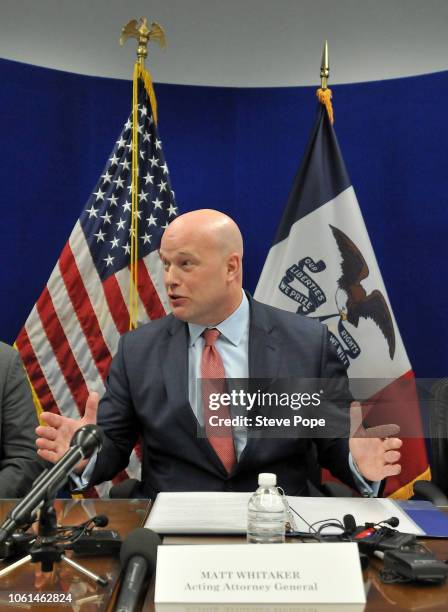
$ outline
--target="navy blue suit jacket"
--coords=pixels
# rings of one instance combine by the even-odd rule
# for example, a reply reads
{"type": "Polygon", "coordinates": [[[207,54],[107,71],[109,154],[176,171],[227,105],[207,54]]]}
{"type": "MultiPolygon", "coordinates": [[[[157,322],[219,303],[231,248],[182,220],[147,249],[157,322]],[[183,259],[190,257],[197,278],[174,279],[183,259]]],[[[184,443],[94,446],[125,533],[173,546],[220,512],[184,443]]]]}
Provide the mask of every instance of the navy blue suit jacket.
{"type": "MultiPolygon", "coordinates": [[[[256,489],[258,472],[272,472],[277,474],[279,484],[289,495],[307,495],[307,460],[313,440],[299,437],[271,438],[249,438],[236,466],[229,476],[206,438],[198,436],[198,424],[188,400],[188,325],[171,315],[123,335],[110,369],[105,394],[100,403],[98,422],[107,437],[90,480],[91,485],[113,478],[121,470],[127,467],[131,451],[140,436],[142,452],[142,485],[137,495],[153,498],[161,491],[251,491],[256,489]]],[[[249,297],[250,309],[249,353],[249,376],[267,381],[291,377],[332,379],[340,389],[343,396],[347,397],[347,378],[345,370],[329,344],[327,327],[314,320],[262,304],[249,297]]],[[[345,482],[353,486],[348,460],[348,438],[315,438],[319,463],[345,482]]],[[[348,431],[347,402],[343,409],[348,431]]]]}

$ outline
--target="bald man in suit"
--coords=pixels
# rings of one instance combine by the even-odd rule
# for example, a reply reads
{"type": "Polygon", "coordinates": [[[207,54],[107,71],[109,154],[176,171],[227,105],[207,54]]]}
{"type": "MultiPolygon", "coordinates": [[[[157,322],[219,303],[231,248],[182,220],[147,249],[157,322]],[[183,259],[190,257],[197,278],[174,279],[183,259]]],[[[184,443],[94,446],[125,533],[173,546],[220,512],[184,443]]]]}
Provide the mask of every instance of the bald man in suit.
{"type": "MultiPolygon", "coordinates": [[[[74,433],[81,425],[98,421],[106,436],[104,447],[83,475],[90,485],[109,479],[126,466],[132,449],[140,434],[143,438],[142,485],[137,495],[153,497],[160,491],[210,490],[225,491],[249,491],[255,489],[258,472],[276,472],[279,482],[290,495],[307,495],[306,462],[312,441],[297,434],[283,439],[251,437],[248,432],[233,430],[235,458],[228,464],[224,463],[208,435],[204,435],[205,416],[200,392],[195,392],[196,382],[201,376],[201,359],[205,343],[204,332],[211,329],[219,330],[215,348],[222,358],[226,378],[270,378],[333,379],[347,398],[347,377],[343,367],[329,344],[327,327],[314,320],[264,305],[254,300],[242,290],[243,241],[238,226],[227,216],[215,210],[199,210],[179,216],[168,226],[161,240],[160,254],[164,267],[164,279],[172,313],[163,319],[152,322],[122,337],[111,367],[98,414],[98,397],[94,393],[89,397],[83,419],[75,420],[49,413],[41,415],[46,424],[38,428],[38,453],[43,458],[55,463],[66,450],[74,433]]],[[[399,472],[400,439],[349,438],[348,434],[344,437],[315,438],[320,463],[346,482],[354,486],[353,474],[374,482],[399,472]]],[[[342,408],[349,431],[348,403],[342,408]]],[[[87,464],[85,460],[76,467],[81,474],[87,464]]]]}

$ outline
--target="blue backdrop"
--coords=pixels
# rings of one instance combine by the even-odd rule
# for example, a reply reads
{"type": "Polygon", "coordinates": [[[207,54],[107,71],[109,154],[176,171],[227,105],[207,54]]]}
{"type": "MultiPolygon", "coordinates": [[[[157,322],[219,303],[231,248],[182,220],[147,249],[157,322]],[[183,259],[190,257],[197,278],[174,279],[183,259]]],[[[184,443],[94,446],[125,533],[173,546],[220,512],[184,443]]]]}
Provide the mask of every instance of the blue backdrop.
{"type": "MultiPolygon", "coordinates": [[[[409,357],[419,378],[448,375],[447,327],[448,157],[448,125],[443,108],[448,95],[448,72],[416,77],[333,87],[336,132],[365,220],[409,357]]],[[[132,82],[81,76],[0,60],[0,107],[2,111],[0,178],[3,211],[0,216],[1,292],[0,339],[12,343],[38,297],[131,109],[132,82]]],[[[228,213],[240,224],[246,241],[245,286],[253,292],[313,125],[316,110],[315,87],[251,89],[156,85],[159,113],[159,128],[180,211],[210,206],[228,213]]]]}

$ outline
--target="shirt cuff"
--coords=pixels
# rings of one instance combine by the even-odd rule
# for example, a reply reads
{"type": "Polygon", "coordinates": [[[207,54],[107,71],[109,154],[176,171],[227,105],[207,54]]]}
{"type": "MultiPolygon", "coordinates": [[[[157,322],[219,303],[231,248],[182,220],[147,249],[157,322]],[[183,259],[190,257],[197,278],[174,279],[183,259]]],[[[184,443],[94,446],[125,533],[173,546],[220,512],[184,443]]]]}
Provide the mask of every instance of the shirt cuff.
{"type": "Polygon", "coordinates": [[[361,474],[350,451],[349,456],[349,466],[356,485],[359,491],[363,497],[377,497],[380,488],[381,481],[367,482],[361,474]]]}
{"type": "Polygon", "coordinates": [[[92,453],[92,455],[84,470],[81,474],[72,473],[70,476],[71,480],[75,487],[74,491],[81,490],[87,488],[96,463],[98,452],[92,453]]]}

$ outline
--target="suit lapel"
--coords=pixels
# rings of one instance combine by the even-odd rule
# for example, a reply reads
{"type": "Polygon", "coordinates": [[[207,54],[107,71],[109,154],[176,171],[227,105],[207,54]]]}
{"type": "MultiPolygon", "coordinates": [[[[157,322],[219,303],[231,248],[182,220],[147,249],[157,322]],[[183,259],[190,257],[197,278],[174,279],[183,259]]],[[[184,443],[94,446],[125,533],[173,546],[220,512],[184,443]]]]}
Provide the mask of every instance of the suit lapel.
{"type": "Polygon", "coordinates": [[[276,339],[274,326],[270,320],[267,312],[256,302],[249,296],[250,307],[251,311],[249,338],[249,379],[268,379],[267,382],[276,378],[279,370],[280,360],[280,348],[276,339]]]}
{"type": "Polygon", "coordinates": [[[160,346],[159,353],[168,400],[168,404],[175,412],[178,417],[187,425],[192,422],[190,417],[195,417],[184,409],[180,411],[180,407],[184,407],[189,404],[188,399],[188,379],[187,326],[179,320],[173,318],[172,323],[168,331],[166,339],[160,346]]]}
{"type": "MultiPolygon", "coordinates": [[[[251,312],[249,335],[249,382],[248,387],[250,392],[262,391],[269,388],[278,375],[281,359],[281,348],[275,334],[275,327],[269,316],[269,311],[257,303],[248,294],[251,312]]],[[[240,457],[236,470],[238,471],[243,467],[247,458],[257,453],[257,447],[263,443],[263,438],[254,438],[249,435],[246,445],[240,457]]],[[[259,409],[255,408],[250,414],[254,418],[257,414],[259,409]]]]}

